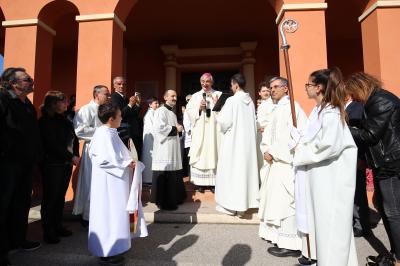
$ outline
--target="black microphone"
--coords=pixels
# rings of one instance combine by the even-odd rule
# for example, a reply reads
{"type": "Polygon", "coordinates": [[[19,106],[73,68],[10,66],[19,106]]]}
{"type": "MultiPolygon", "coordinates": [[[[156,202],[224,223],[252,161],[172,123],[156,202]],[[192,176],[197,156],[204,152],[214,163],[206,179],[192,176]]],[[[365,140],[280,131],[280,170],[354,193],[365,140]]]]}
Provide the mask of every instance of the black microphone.
{"type": "MultiPolygon", "coordinates": [[[[211,109],[207,108],[206,109],[206,116],[209,117],[211,116],[211,109]]],[[[204,91],[202,95],[204,100],[205,102],[206,100],[206,105],[207,107],[206,94],[204,91]]]]}

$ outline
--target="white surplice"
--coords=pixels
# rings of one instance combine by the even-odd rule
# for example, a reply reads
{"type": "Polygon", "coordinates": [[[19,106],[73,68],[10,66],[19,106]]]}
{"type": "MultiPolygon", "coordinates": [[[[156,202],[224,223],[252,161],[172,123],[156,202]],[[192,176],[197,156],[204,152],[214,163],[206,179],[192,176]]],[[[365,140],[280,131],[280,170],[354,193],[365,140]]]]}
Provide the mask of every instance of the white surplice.
{"type": "Polygon", "coordinates": [[[90,193],[91,179],[91,168],[92,170],[91,160],[89,156],[89,145],[96,128],[100,127],[102,124],[98,117],[98,105],[93,99],[89,104],[82,106],[74,117],[74,127],[77,137],[84,142],[83,146],[81,159],[79,167],[79,171],[77,185],[74,200],[73,215],[82,215],[83,219],[88,220],[89,218],[90,193]]]}
{"type": "MultiPolygon", "coordinates": [[[[261,143],[262,137],[262,133],[258,130],[262,129],[266,129],[265,128],[271,120],[272,113],[274,109],[275,105],[272,100],[270,96],[267,100],[262,100],[260,105],[258,106],[257,111],[257,117],[256,115],[257,121],[257,147],[259,147],[261,143]]],[[[258,166],[260,170],[264,164],[263,154],[261,153],[260,149],[257,149],[258,153],[258,166]]],[[[261,177],[261,172],[260,175],[261,177]]]]}
{"type": "Polygon", "coordinates": [[[89,222],[88,243],[89,251],[94,255],[100,257],[107,257],[117,255],[127,251],[131,246],[131,238],[129,214],[127,207],[130,190],[130,181],[132,177],[132,169],[128,167],[132,160],[130,153],[119,137],[116,128],[110,128],[104,125],[96,130],[91,142],[89,152],[92,159],[92,173],[90,203],[90,217],[89,222]]]}
{"type": "MultiPolygon", "coordinates": [[[[207,117],[205,111],[199,112],[200,103],[203,98],[204,89],[193,94],[187,105],[186,114],[187,112],[191,125],[191,136],[192,134],[191,147],[189,153],[190,159],[189,163],[191,167],[190,172],[190,179],[195,185],[204,186],[214,186],[218,159],[219,133],[218,127],[216,121],[216,112],[211,111],[210,117],[207,117]]],[[[207,108],[212,110],[214,106],[213,100],[212,98],[219,97],[223,93],[211,89],[210,91],[206,93],[207,108]]]]}
{"type": "Polygon", "coordinates": [[[184,148],[190,148],[191,144],[191,125],[189,117],[186,111],[183,114],[183,119],[184,133],[183,131],[184,137],[184,148]]]}
{"type": "Polygon", "coordinates": [[[151,183],[152,181],[152,167],[153,145],[154,140],[153,131],[153,127],[154,113],[155,111],[151,108],[149,108],[144,117],[143,137],[143,141],[142,156],[141,156],[143,163],[145,166],[145,168],[143,172],[143,182],[146,183],[151,183]]]}
{"type": "MultiPolygon", "coordinates": [[[[292,164],[294,153],[288,146],[291,141],[290,132],[292,128],[292,119],[290,101],[287,95],[276,104],[274,111],[270,114],[270,122],[266,125],[260,148],[262,154],[268,152],[273,158],[272,165],[264,160],[265,167],[270,168],[261,176],[262,184],[260,191],[260,203],[258,215],[261,220],[259,234],[261,237],[274,243],[280,248],[284,248],[294,250],[300,250],[302,245],[300,236],[297,231],[295,212],[295,179],[294,168],[292,164]]],[[[299,105],[295,102],[297,128],[304,129],[307,124],[307,117],[299,105]]]]}
{"type": "Polygon", "coordinates": [[[329,266],[333,265],[354,266],[358,265],[352,228],[353,220],[353,206],[356,178],[357,148],[346,123],[341,120],[339,109],[326,106],[320,114],[319,107],[314,108],[309,120],[309,126],[296,148],[293,163],[296,167],[303,167],[309,188],[305,189],[307,202],[304,204],[307,210],[307,228],[312,243],[311,247],[316,246],[316,257],[320,266],[329,266]]]}
{"type": "Polygon", "coordinates": [[[257,161],[256,132],[256,123],[254,103],[248,93],[242,91],[238,91],[231,97],[227,99],[225,104],[217,117],[217,121],[223,134],[219,154],[216,183],[215,194],[216,203],[223,208],[233,211],[243,212],[250,208],[258,208],[258,203],[259,177],[257,161]]]}
{"type": "Polygon", "coordinates": [[[174,128],[177,123],[177,118],[174,112],[165,106],[165,105],[160,107],[155,111],[153,125],[154,141],[153,148],[153,152],[152,171],[174,171],[182,169],[182,165],[180,145],[179,135],[169,136],[173,126],[174,128]]]}

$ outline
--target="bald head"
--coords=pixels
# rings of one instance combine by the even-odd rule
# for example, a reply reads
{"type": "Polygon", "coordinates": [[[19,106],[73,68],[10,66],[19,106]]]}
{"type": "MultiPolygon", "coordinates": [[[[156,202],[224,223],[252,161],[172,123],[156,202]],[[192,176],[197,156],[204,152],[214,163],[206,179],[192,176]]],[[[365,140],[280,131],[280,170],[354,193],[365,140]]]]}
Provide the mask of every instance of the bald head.
{"type": "Polygon", "coordinates": [[[177,95],[175,90],[166,90],[164,94],[164,97],[165,103],[171,107],[174,107],[176,104],[177,99],[177,95]]]}

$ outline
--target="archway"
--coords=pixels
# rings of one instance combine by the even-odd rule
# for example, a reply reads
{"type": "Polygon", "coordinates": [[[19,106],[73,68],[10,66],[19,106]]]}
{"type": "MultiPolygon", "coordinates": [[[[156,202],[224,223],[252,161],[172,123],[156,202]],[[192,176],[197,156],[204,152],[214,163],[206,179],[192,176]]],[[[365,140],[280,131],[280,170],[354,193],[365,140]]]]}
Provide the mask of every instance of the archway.
{"type": "Polygon", "coordinates": [[[255,86],[268,74],[279,74],[279,58],[277,30],[275,20],[276,14],[269,1],[263,0],[255,0],[250,4],[243,0],[234,0],[229,2],[201,1],[180,1],[176,0],[168,1],[146,0],[148,1],[138,1],[128,16],[125,22],[127,30],[124,36],[125,66],[124,70],[129,88],[134,88],[139,91],[146,97],[153,95],[161,97],[166,87],[166,64],[170,56],[165,53],[175,46],[178,51],[172,56],[175,74],[175,79],[172,83],[180,96],[184,96],[186,90],[182,86],[182,74],[186,79],[192,75],[197,81],[201,72],[227,73],[243,71],[244,60],[249,56],[254,62],[254,82],[255,86]],[[251,55],[247,55],[246,46],[242,43],[256,43],[251,55]],[[163,52],[164,46],[168,46],[163,52]],[[192,74],[197,73],[198,77],[192,74]]]}
{"type": "Polygon", "coordinates": [[[78,38],[78,24],[74,17],[79,15],[79,11],[75,5],[68,1],[53,1],[42,8],[39,14],[38,18],[54,30],[56,34],[52,38],[52,49],[50,62],[51,66],[50,73],[50,88],[48,89],[62,91],[69,97],[76,93],[76,81],[78,38]]]}
{"type": "Polygon", "coordinates": [[[345,77],[357,71],[363,71],[363,54],[361,30],[361,26],[358,20],[363,8],[360,5],[360,1],[350,0],[345,2],[330,0],[328,3],[328,8],[326,12],[327,51],[328,55],[328,67],[338,66],[341,69],[345,77]]]}

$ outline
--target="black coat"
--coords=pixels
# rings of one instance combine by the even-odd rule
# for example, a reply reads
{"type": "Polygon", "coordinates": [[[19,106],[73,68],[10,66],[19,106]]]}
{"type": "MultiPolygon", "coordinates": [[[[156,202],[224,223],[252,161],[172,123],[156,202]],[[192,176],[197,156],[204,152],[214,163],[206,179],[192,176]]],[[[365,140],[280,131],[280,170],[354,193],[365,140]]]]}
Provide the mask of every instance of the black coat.
{"type": "Polygon", "coordinates": [[[39,119],[39,124],[40,132],[44,150],[44,163],[49,164],[60,164],[71,163],[73,156],[79,156],[79,144],[78,139],[75,134],[74,129],[72,122],[63,115],[59,114],[55,114],[54,116],[44,115],[39,119]]]}
{"type": "Polygon", "coordinates": [[[382,170],[390,175],[400,171],[400,99],[390,92],[383,89],[376,89],[370,96],[365,104],[360,128],[350,127],[354,139],[357,145],[368,147],[368,151],[366,154],[368,165],[373,168],[382,170]]]}
{"type": "Polygon", "coordinates": [[[28,98],[23,103],[12,91],[4,90],[0,92],[0,161],[4,162],[33,163],[38,162],[42,156],[42,148],[38,124],[36,114],[36,110],[28,98]]]}
{"type": "Polygon", "coordinates": [[[134,138],[137,137],[142,137],[142,122],[139,115],[140,115],[140,106],[134,105],[136,106],[130,107],[128,104],[128,99],[127,99],[116,92],[111,93],[111,100],[113,104],[119,106],[120,109],[122,114],[122,123],[126,123],[129,127],[130,137],[134,138]]]}

